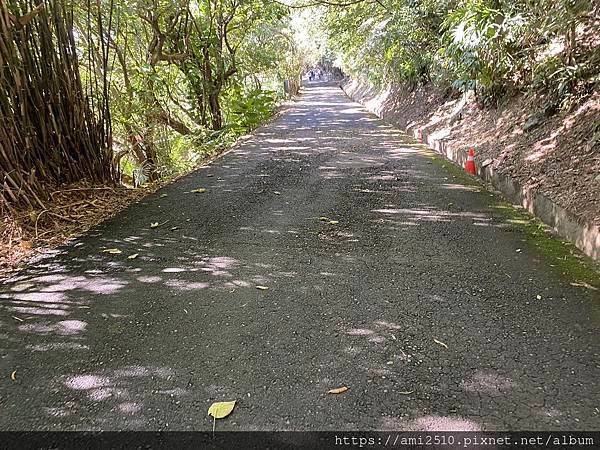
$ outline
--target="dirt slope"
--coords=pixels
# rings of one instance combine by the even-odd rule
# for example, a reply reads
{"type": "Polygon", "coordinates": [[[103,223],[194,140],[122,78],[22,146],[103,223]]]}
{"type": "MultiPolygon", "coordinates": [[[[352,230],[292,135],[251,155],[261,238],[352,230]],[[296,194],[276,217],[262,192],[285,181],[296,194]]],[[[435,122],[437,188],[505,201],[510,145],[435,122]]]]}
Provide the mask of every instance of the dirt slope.
{"type": "Polygon", "coordinates": [[[423,87],[412,91],[392,87],[379,91],[366,88],[357,81],[346,87],[356,97],[363,98],[367,106],[403,128],[424,128],[430,136],[448,141],[452,147],[463,148],[475,147],[477,163],[491,163],[496,170],[517,179],[525,188],[534,188],[585,221],[600,225],[600,96],[597,92],[570,109],[545,118],[537,118],[545,104],[520,95],[496,109],[481,109],[472,98],[447,99],[434,87],[423,87]],[[531,125],[538,125],[529,129],[525,124],[531,125]]]}

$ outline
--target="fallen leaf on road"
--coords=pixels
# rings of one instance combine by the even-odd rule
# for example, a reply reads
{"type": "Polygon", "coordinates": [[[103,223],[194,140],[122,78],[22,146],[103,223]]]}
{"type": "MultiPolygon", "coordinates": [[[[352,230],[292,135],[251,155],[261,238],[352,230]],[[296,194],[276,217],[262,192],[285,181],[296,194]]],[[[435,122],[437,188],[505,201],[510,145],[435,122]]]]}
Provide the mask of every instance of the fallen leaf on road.
{"type": "Polygon", "coordinates": [[[167,194],[164,194],[164,193],[159,196],[162,198],[167,197],[167,194]]]}
{"type": "Polygon", "coordinates": [[[397,393],[403,395],[408,395],[414,393],[414,389],[413,391],[401,391],[397,393]]]}
{"type": "Polygon", "coordinates": [[[267,290],[270,288],[266,286],[257,285],[256,288],[256,289],[263,290],[267,290]]]}
{"type": "Polygon", "coordinates": [[[235,406],[236,401],[230,401],[226,402],[216,402],[211,405],[207,413],[212,416],[216,419],[221,419],[227,417],[233,410],[235,406]]]}
{"type": "Polygon", "coordinates": [[[573,286],[580,287],[584,287],[588,289],[597,291],[599,289],[587,283],[580,281],[577,282],[573,283],[569,283],[573,286]]]}
{"type": "Polygon", "coordinates": [[[447,350],[448,346],[446,344],[434,338],[434,342],[446,348],[447,350]]]}
{"type": "Polygon", "coordinates": [[[190,192],[197,193],[203,193],[207,191],[207,189],[205,188],[198,188],[193,190],[190,192]]]}
{"type": "Polygon", "coordinates": [[[175,226],[176,227],[172,227],[170,230],[170,231],[174,231],[179,229],[179,227],[175,226]]]}
{"type": "Polygon", "coordinates": [[[13,381],[16,381],[16,372],[18,371],[14,371],[10,374],[12,375],[10,376],[13,381]]]}
{"type": "Polygon", "coordinates": [[[328,394],[339,394],[347,391],[349,388],[345,386],[343,386],[341,387],[332,389],[328,391],[328,394]]]}
{"type": "Polygon", "coordinates": [[[103,253],[116,254],[120,254],[123,252],[117,248],[110,248],[102,251],[103,253]]]}
{"type": "Polygon", "coordinates": [[[138,257],[140,255],[137,253],[135,254],[133,254],[129,256],[128,255],[128,259],[134,259],[138,257]]]}
{"type": "Polygon", "coordinates": [[[18,317],[14,316],[12,316],[12,318],[20,322],[24,322],[24,320],[18,317]]]}
{"type": "Polygon", "coordinates": [[[541,300],[542,298],[542,296],[541,295],[537,295],[536,298],[537,300],[541,300]]]}
{"type": "Polygon", "coordinates": [[[322,221],[327,222],[331,221],[331,219],[327,217],[323,216],[318,218],[320,219],[318,220],[322,221]]]}
{"type": "Polygon", "coordinates": [[[167,220],[161,223],[157,222],[153,222],[150,224],[150,228],[152,229],[157,228],[169,222],[169,220],[167,220]]]}
{"type": "Polygon", "coordinates": [[[334,224],[332,225],[337,224],[340,222],[336,220],[331,220],[330,219],[329,224],[334,224]]]}
{"type": "Polygon", "coordinates": [[[281,192],[277,191],[272,192],[276,195],[281,195],[281,192]]]}

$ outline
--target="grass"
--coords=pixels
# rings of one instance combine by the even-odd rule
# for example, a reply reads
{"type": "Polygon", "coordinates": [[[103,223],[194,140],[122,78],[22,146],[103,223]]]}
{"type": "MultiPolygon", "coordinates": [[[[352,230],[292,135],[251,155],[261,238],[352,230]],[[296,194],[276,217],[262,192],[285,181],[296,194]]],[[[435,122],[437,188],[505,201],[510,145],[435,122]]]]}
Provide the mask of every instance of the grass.
{"type": "Polygon", "coordinates": [[[525,241],[528,245],[536,248],[540,254],[557,273],[570,283],[585,284],[600,289],[600,265],[585,255],[571,243],[564,240],[552,234],[551,228],[532,215],[523,208],[512,204],[505,200],[500,193],[489,189],[482,180],[469,175],[462,169],[441,155],[423,145],[423,154],[427,157],[441,165],[457,181],[464,185],[475,187],[478,192],[486,192],[491,195],[489,207],[494,215],[514,229],[521,232],[525,241]]]}

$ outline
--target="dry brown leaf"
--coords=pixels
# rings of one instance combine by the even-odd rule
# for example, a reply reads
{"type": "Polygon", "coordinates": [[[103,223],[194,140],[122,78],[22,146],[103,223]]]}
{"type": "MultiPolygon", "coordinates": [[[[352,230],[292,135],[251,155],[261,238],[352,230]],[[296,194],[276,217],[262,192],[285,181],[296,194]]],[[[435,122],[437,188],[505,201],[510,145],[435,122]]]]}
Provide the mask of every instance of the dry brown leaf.
{"type": "Polygon", "coordinates": [[[16,381],[16,375],[17,371],[16,370],[12,372],[10,377],[12,377],[10,378],[14,381],[16,381]]]}
{"type": "Polygon", "coordinates": [[[335,388],[328,391],[328,394],[340,394],[344,392],[348,391],[349,388],[345,386],[340,386],[342,387],[335,388]]]}

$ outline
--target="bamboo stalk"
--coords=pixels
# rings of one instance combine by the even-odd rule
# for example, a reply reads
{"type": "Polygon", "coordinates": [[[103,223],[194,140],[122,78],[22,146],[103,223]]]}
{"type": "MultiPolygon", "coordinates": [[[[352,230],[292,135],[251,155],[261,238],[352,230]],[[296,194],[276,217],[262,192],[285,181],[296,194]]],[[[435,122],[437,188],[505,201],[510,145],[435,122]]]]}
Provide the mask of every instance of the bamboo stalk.
{"type": "MultiPolygon", "coordinates": [[[[66,8],[67,0],[42,0],[33,5],[31,0],[12,0],[10,3],[0,0],[0,114],[3,119],[0,124],[0,202],[17,206],[43,205],[41,198],[47,197],[49,191],[64,183],[86,180],[94,182],[114,182],[115,172],[112,167],[112,150],[109,145],[111,132],[108,92],[107,65],[109,61],[109,49],[101,34],[99,38],[102,59],[86,67],[79,64],[76,43],[73,30],[73,11],[66,8]],[[80,71],[86,72],[82,78],[80,71]]],[[[110,32],[112,18],[109,14],[108,29],[103,25],[99,2],[97,15],[90,15],[90,27],[97,27],[104,33],[110,32]]]]}

